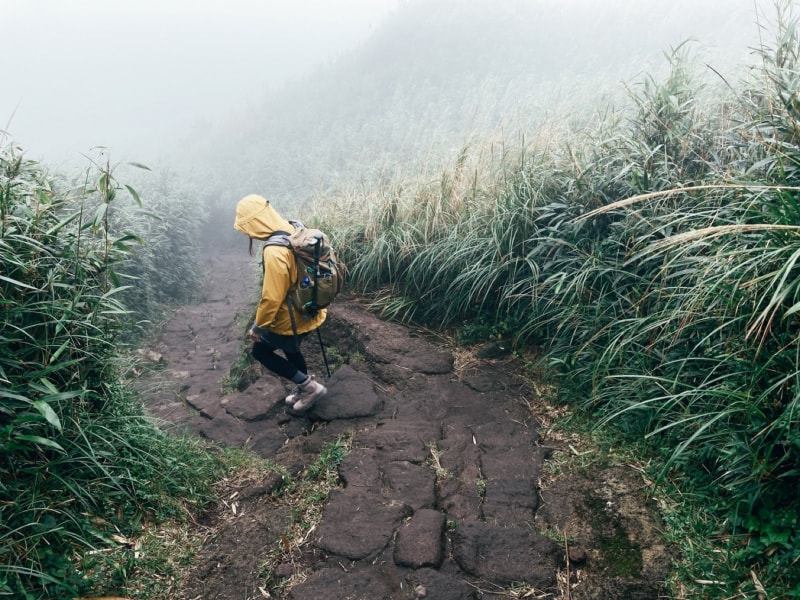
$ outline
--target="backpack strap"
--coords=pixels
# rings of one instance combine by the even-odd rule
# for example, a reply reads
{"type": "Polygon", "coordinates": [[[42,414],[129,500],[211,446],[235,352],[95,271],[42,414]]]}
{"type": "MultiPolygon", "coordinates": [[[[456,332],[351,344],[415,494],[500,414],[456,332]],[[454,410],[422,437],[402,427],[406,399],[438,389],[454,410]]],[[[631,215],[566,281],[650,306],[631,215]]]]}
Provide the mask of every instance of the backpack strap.
{"type": "Polygon", "coordinates": [[[265,273],[265,267],[263,255],[263,248],[270,246],[279,246],[286,247],[291,249],[292,247],[289,239],[290,233],[282,230],[276,230],[265,240],[262,249],[261,261],[260,263],[262,267],[262,273],[265,273]]]}
{"type": "Polygon", "coordinates": [[[293,334],[296,352],[300,352],[300,344],[298,336],[294,314],[293,305],[291,298],[291,294],[287,294],[287,302],[289,315],[293,334]]]}
{"type": "Polygon", "coordinates": [[[265,240],[264,245],[267,246],[271,246],[278,245],[287,247],[291,247],[291,244],[289,240],[290,233],[282,230],[276,230],[265,240]]]}

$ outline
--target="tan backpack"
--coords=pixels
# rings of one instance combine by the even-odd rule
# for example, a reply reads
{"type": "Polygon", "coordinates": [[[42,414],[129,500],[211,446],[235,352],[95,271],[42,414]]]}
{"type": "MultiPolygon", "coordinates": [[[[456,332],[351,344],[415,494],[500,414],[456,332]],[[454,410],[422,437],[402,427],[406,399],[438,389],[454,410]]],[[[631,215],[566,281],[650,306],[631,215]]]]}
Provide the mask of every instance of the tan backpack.
{"type": "Polygon", "coordinates": [[[295,228],[294,232],[275,231],[266,241],[264,245],[278,245],[290,248],[293,252],[297,268],[297,285],[288,292],[287,301],[303,314],[315,315],[319,310],[328,307],[341,290],[345,280],[345,266],[338,261],[325,233],[317,229],[307,228],[300,222],[292,221],[295,228]]]}

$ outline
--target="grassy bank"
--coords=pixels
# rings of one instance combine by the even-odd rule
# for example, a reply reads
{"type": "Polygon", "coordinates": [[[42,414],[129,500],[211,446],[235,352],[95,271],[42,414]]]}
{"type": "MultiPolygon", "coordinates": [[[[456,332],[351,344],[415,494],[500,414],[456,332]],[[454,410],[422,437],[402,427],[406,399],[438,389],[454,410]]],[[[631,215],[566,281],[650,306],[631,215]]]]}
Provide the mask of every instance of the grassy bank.
{"type": "MultiPolygon", "coordinates": [[[[121,349],[136,336],[145,313],[130,313],[123,299],[137,297],[139,310],[167,304],[147,293],[160,284],[146,279],[147,269],[137,269],[150,252],[162,253],[159,241],[176,239],[168,230],[175,225],[188,232],[185,219],[166,223],[162,237],[147,235],[153,245],[144,250],[141,224],[147,204],[132,187],[119,183],[109,162],[93,164],[76,184],[48,174],[43,166],[7,147],[0,150],[0,454],[0,596],[19,598],[71,598],[119,591],[144,559],[131,545],[148,523],[181,518],[213,497],[212,485],[226,470],[231,462],[198,442],[171,437],[158,430],[146,417],[122,376],[127,367],[121,349]]],[[[191,246],[171,253],[171,259],[191,264],[191,246]]]]}
{"type": "Polygon", "coordinates": [[[800,597],[800,508],[796,492],[800,487],[800,356],[797,318],[800,283],[800,171],[800,131],[798,22],[788,3],[780,13],[773,43],[762,46],[755,63],[738,82],[700,69],[685,46],[669,54],[670,72],[663,80],[645,77],[630,87],[628,104],[601,108],[581,120],[562,120],[500,144],[470,145],[433,180],[412,182],[409,178],[322,201],[317,218],[333,235],[355,290],[373,296],[376,306],[390,316],[460,329],[465,342],[496,335],[512,336],[518,347],[538,346],[561,399],[619,435],[647,445],[654,484],[681,490],[680,522],[710,549],[706,559],[687,553],[676,595],[726,598],[765,591],[767,597],[800,597]]]}

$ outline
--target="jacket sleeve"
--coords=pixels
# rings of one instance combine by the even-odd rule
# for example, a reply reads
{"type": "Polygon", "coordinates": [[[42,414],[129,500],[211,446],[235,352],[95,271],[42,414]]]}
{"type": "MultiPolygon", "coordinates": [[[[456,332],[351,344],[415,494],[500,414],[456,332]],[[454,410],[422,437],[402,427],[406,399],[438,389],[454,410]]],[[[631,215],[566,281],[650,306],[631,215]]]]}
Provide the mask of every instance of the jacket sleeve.
{"type": "Polygon", "coordinates": [[[268,329],[272,326],[279,311],[286,300],[287,295],[292,283],[291,276],[294,265],[290,263],[291,255],[288,249],[275,246],[268,246],[263,249],[264,275],[261,298],[257,308],[255,324],[258,329],[268,329]]]}

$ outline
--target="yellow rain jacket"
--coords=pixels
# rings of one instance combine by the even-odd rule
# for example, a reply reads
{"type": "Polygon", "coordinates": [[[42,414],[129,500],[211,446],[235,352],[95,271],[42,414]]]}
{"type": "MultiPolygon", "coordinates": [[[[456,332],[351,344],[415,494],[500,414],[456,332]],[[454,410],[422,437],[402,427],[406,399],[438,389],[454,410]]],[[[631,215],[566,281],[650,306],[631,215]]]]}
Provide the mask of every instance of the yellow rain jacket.
{"type": "MultiPolygon", "coordinates": [[[[275,245],[263,247],[264,275],[261,300],[258,305],[255,322],[256,328],[268,330],[277,335],[294,335],[287,300],[287,294],[297,283],[297,271],[294,254],[289,248],[275,245]]],[[[240,200],[237,205],[234,228],[251,238],[264,241],[275,231],[293,232],[295,228],[277,212],[266,199],[258,195],[252,194],[240,200]]],[[[293,308],[296,333],[300,334],[309,332],[320,326],[326,317],[327,309],[322,309],[313,317],[304,314],[293,308]]]]}

